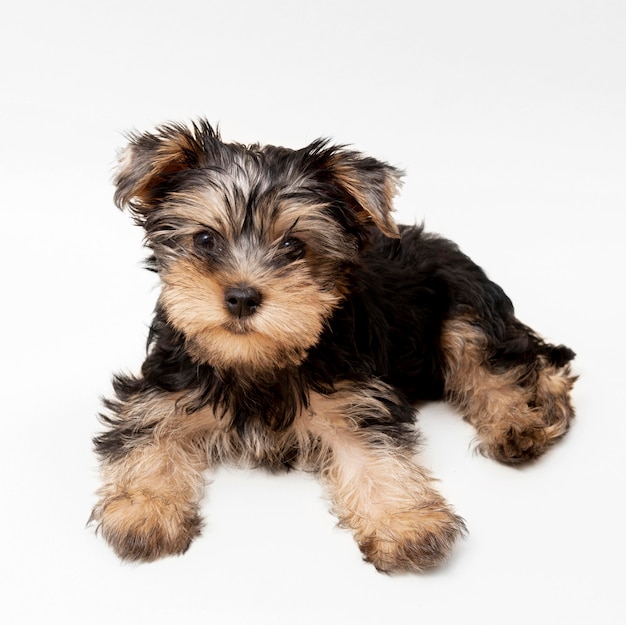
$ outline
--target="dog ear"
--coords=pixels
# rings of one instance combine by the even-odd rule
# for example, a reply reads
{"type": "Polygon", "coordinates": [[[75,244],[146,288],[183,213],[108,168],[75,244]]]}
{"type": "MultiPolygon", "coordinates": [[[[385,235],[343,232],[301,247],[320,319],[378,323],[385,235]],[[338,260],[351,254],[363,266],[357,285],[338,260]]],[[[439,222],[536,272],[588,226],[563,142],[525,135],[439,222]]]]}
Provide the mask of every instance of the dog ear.
{"type": "Polygon", "coordinates": [[[359,218],[366,222],[372,222],[387,236],[397,239],[400,235],[398,227],[392,216],[393,209],[393,199],[398,192],[401,185],[402,171],[386,163],[340,147],[331,149],[328,155],[327,166],[332,173],[335,182],[347,195],[349,201],[359,218]]]}
{"type": "Polygon", "coordinates": [[[116,187],[114,198],[116,204],[120,209],[128,208],[139,221],[161,200],[165,197],[176,175],[185,170],[194,169],[204,166],[206,159],[206,144],[211,141],[220,142],[218,131],[213,129],[207,121],[201,120],[190,128],[183,125],[173,124],[161,126],[153,133],[131,134],[126,148],[119,155],[119,165],[114,180],[116,187]]]}

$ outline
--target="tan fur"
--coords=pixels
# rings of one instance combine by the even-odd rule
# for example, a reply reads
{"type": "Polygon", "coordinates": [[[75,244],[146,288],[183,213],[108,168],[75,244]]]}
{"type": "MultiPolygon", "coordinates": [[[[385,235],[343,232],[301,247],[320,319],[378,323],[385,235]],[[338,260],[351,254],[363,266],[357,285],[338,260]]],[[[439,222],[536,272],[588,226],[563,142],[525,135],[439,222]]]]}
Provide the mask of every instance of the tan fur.
{"type": "Polygon", "coordinates": [[[394,198],[398,192],[401,185],[401,172],[388,169],[382,187],[377,189],[372,184],[363,184],[363,178],[350,162],[346,161],[344,155],[338,154],[332,159],[329,165],[341,183],[356,200],[367,218],[371,220],[383,232],[389,237],[398,238],[399,234],[398,226],[391,216],[391,208],[394,198]]]}
{"type": "Polygon", "coordinates": [[[102,470],[103,485],[99,492],[100,500],[92,515],[92,519],[98,523],[98,528],[121,558],[151,560],[165,555],[183,553],[200,530],[199,504],[204,488],[203,470],[207,467],[204,450],[189,441],[177,441],[170,437],[147,445],[128,454],[122,461],[104,464],[102,470]]]}
{"type": "MultiPolygon", "coordinates": [[[[352,531],[365,558],[383,572],[420,571],[444,562],[466,526],[437,491],[430,473],[417,462],[411,409],[403,396],[415,397],[399,369],[436,366],[443,359],[445,395],[477,429],[482,452],[510,464],[534,458],[565,432],[574,413],[568,396],[574,380],[568,366],[557,368],[541,356],[533,363],[496,370],[491,367],[487,337],[468,317],[445,321],[441,338],[442,354],[415,354],[415,362],[402,365],[403,351],[393,349],[379,358],[374,352],[414,330],[431,332],[425,345],[435,350],[442,295],[433,289],[434,310],[401,318],[415,300],[419,308],[427,276],[402,298],[391,297],[382,281],[395,284],[393,264],[397,265],[399,290],[411,274],[405,259],[415,259],[417,273],[431,263],[434,277],[440,272],[427,251],[423,259],[402,250],[405,241],[435,243],[416,228],[398,243],[378,242],[372,225],[391,238],[401,234],[390,214],[402,173],[389,165],[319,140],[301,151],[223,143],[216,132],[203,120],[189,128],[174,124],[132,138],[117,170],[115,202],[145,228],[150,268],[158,272],[162,288],[151,332],[149,353],[140,376],[117,376],[114,400],[107,401],[109,431],[94,439],[102,460],[102,486],[92,517],[102,534],[123,559],[146,560],[184,552],[201,528],[200,508],[207,470],[218,464],[275,469],[298,468],[318,474],[341,526],[352,531]],[[358,270],[359,256],[370,242],[392,265],[377,284],[379,264],[364,254],[364,271],[358,270]],[[354,286],[355,294],[333,323],[332,316],[354,286]],[[390,301],[390,310],[376,332],[386,302],[369,302],[374,297],[390,301]],[[382,382],[377,375],[400,385],[397,390],[382,382]],[[398,361],[387,368],[385,359],[398,361]]],[[[426,397],[441,397],[440,371],[414,377],[426,397]]],[[[440,240],[444,255],[459,256],[452,246],[440,240]]],[[[550,353],[551,346],[539,343],[538,353],[550,353]]]]}
{"type": "Polygon", "coordinates": [[[101,466],[102,486],[98,493],[100,498],[92,513],[91,520],[98,524],[98,529],[121,558],[132,560],[152,560],[165,555],[182,553],[187,549],[191,541],[200,531],[199,503],[204,491],[204,471],[207,466],[206,451],[196,429],[190,437],[188,428],[183,426],[186,414],[181,394],[153,393],[129,400],[122,416],[135,425],[137,431],[150,427],[154,428],[148,440],[138,439],[129,440],[129,451],[116,460],[105,460],[101,466]]]}
{"type": "Polygon", "coordinates": [[[218,463],[251,467],[259,465],[276,466],[281,463],[286,449],[294,450],[290,461],[294,466],[318,473],[341,525],[352,530],[365,558],[381,571],[422,570],[446,560],[455,541],[464,531],[463,521],[455,515],[435,489],[430,474],[416,463],[410,450],[401,448],[386,435],[358,427],[358,421],[371,412],[386,410],[380,397],[394,398],[389,389],[381,383],[362,388],[344,385],[331,395],[312,394],[309,407],[302,410],[291,427],[281,432],[259,427],[242,437],[228,427],[229,417],[219,419],[208,407],[191,414],[185,410],[186,398],[153,398],[149,407],[145,402],[135,408],[148,415],[147,408],[158,411],[159,421],[152,438],[118,460],[104,463],[102,472],[104,485],[99,492],[100,500],[92,515],[102,533],[121,557],[128,559],[150,559],[183,552],[200,529],[199,507],[204,487],[203,470],[218,463]]]}
{"type": "Polygon", "coordinates": [[[479,450],[484,454],[506,463],[513,464],[537,457],[550,445],[565,434],[574,415],[569,393],[576,378],[572,376],[569,364],[559,369],[546,363],[544,358],[540,357],[533,379],[523,367],[512,368],[500,373],[493,372],[487,364],[488,354],[485,335],[474,327],[469,319],[454,319],[445,323],[442,334],[442,347],[446,360],[446,392],[449,399],[477,429],[479,440],[479,450]]]}
{"type": "Polygon", "coordinates": [[[307,426],[330,452],[320,470],[320,478],[328,490],[333,509],[341,525],[352,530],[366,560],[372,563],[381,571],[421,570],[439,564],[447,558],[454,543],[464,530],[463,520],[455,515],[432,485],[433,480],[428,472],[416,463],[410,450],[401,448],[384,434],[359,428],[356,422],[370,411],[379,413],[386,410],[380,397],[393,398],[390,390],[382,384],[373,384],[369,387],[355,388],[345,385],[331,396],[313,395],[307,426]]]}
{"type": "Polygon", "coordinates": [[[117,198],[120,203],[128,204],[136,213],[144,213],[152,208],[152,190],[166,175],[180,171],[187,167],[185,153],[193,152],[197,147],[191,137],[183,132],[175,135],[163,135],[158,146],[154,151],[150,163],[145,163],[139,166],[137,156],[137,147],[132,143],[119,154],[119,165],[115,181],[117,186],[125,176],[130,175],[134,180],[134,185],[131,193],[123,196],[118,194],[117,198]]]}
{"type": "Polygon", "coordinates": [[[200,362],[209,362],[218,368],[244,365],[260,369],[266,369],[300,363],[307,349],[316,343],[325,321],[339,302],[339,295],[331,291],[321,291],[303,264],[299,270],[282,273],[265,271],[257,266],[241,267],[236,271],[210,273],[191,260],[179,259],[162,274],[163,289],[160,301],[172,325],[185,333],[188,338],[188,350],[200,362]],[[227,287],[238,284],[252,285],[263,293],[263,302],[255,316],[241,320],[234,319],[224,305],[224,292],[227,287]]]}

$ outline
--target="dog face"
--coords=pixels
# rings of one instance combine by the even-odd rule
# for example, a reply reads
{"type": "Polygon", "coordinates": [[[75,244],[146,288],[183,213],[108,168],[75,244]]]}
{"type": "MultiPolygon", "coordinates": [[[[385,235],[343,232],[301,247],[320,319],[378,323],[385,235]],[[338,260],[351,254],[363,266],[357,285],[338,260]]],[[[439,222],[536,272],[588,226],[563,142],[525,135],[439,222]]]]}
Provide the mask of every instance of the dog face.
{"type": "Polygon", "coordinates": [[[204,120],[190,128],[177,125],[160,127],[156,132],[133,136],[121,156],[116,181],[116,204],[128,208],[146,232],[146,243],[153,253],[150,263],[159,274],[163,285],[159,303],[170,324],[185,336],[187,352],[197,361],[221,368],[273,369],[299,363],[317,341],[326,321],[345,295],[350,267],[356,263],[372,226],[391,237],[399,235],[391,216],[392,200],[399,186],[400,172],[386,164],[320,140],[298,151],[270,146],[226,144],[204,120]]]}

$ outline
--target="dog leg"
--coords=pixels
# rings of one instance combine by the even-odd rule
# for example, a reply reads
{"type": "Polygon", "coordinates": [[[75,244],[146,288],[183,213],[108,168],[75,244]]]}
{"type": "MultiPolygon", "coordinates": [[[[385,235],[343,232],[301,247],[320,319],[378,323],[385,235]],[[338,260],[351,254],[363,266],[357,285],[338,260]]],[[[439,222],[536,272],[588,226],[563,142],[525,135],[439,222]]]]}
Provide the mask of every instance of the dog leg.
{"type": "Polygon", "coordinates": [[[329,396],[312,396],[309,428],[329,452],[319,471],[320,478],[329,492],[334,513],[339,517],[340,526],[351,528],[365,558],[381,572],[418,571],[440,564],[446,560],[455,542],[465,531],[464,521],[453,512],[433,486],[433,480],[427,471],[416,463],[413,457],[415,436],[403,415],[405,428],[398,427],[397,412],[409,410],[386,385],[373,383],[365,387],[342,387],[329,396]]]}
{"type": "Polygon", "coordinates": [[[552,444],[566,433],[574,414],[569,394],[576,379],[567,363],[574,355],[569,349],[545,344],[516,320],[510,322],[511,331],[523,339],[517,343],[527,346],[514,357],[498,357],[498,351],[502,346],[493,343],[470,318],[456,318],[445,323],[442,334],[442,345],[445,362],[445,383],[447,399],[461,411],[466,419],[476,427],[479,439],[479,450],[486,455],[507,464],[516,464],[537,458],[552,444]]]}
{"type": "Polygon", "coordinates": [[[102,457],[103,485],[99,492],[100,499],[93,511],[91,520],[98,523],[98,529],[120,557],[129,560],[153,560],[161,556],[186,552],[191,541],[200,531],[199,502],[203,494],[204,484],[203,472],[207,466],[206,448],[197,432],[190,429],[188,415],[183,419],[174,395],[155,391],[148,391],[119,403],[110,402],[109,406],[116,406],[117,416],[108,420],[112,427],[96,439],[96,448],[102,457]]]}

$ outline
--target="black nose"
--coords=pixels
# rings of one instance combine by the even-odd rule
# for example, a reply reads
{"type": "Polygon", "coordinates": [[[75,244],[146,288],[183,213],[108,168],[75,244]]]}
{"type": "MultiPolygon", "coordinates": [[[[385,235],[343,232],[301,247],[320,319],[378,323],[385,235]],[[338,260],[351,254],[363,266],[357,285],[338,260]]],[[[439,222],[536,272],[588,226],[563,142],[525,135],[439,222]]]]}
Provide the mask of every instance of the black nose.
{"type": "Polygon", "coordinates": [[[228,289],[225,293],[225,303],[227,308],[232,315],[241,318],[247,317],[255,313],[262,301],[261,293],[256,288],[245,286],[237,286],[228,289]]]}

